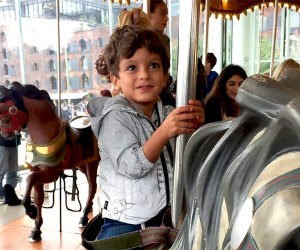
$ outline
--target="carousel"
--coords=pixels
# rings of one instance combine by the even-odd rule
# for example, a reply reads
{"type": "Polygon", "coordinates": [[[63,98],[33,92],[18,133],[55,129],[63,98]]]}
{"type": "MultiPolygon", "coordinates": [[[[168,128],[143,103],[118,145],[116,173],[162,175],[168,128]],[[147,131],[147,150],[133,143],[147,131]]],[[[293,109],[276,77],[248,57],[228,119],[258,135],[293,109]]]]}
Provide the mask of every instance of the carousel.
{"type": "MultiPolygon", "coordinates": [[[[266,76],[256,74],[249,77],[244,81],[238,92],[237,101],[242,110],[241,114],[234,120],[208,124],[200,128],[191,137],[177,136],[176,144],[173,195],[171,214],[172,222],[170,228],[178,230],[170,249],[300,249],[300,224],[299,207],[299,188],[300,136],[299,132],[300,106],[300,87],[297,80],[300,76],[300,70],[290,70],[278,82],[266,76]]],[[[195,95],[195,86],[186,84],[195,82],[197,65],[199,26],[199,13],[204,10],[206,19],[204,34],[203,54],[207,54],[207,34],[209,30],[208,19],[211,15],[238,19],[249,11],[274,6],[274,28],[276,25],[278,8],[283,7],[299,10],[300,6],[299,1],[223,1],[183,1],[179,2],[186,7],[180,9],[180,16],[179,25],[179,41],[177,87],[177,106],[185,105],[188,99],[195,95]]],[[[272,37],[272,48],[270,70],[270,76],[274,69],[274,55],[276,35],[275,28],[272,37]]],[[[99,242],[95,241],[86,233],[85,243],[94,249],[101,249],[99,242]]],[[[148,12],[148,1],[143,2],[143,11],[148,12]]],[[[143,233],[140,233],[141,240],[139,244],[143,245],[143,233]]]]}
{"type": "MultiPolygon", "coordinates": [[[[176,141],[173,193],[171,211],[171,221],[167,221],[159,228],[144,230],[119,238],[103,241],[95,240],[102,222],[101,214],[89,221],[87,216],[90,211],[95,191],[95,180],[89,177],[97,175],[88,171],[97,171],[98,157],[97,153],[84,157],[83,129],[63,123],[55,113],[49,115],[51,104],[43,99],[42,93],[31,87],[23,87],[15,82],[11,88],[0,88],[0,115],[2,136],[9,136],[26,125],[33,140],[39,142],[31,147],[37,154],[46,151],[51,153],[51,168],[47,168],[49,162],[43,162],[42,172],[32,171],[31,177],[27,179],[26,194],[23,204],[26,214],[35,221],[35,226],[29,237],[32,242],[41,241],[41,227],[43,223],[41,208],[43,195],[42,188],[36,180],[45,177],[44,184],[57,179],[62,169],[77,166],[87,175],[90,190],[89,197],[80,222],[85,228],[82,234],[83,245],[88,249],[131,249],[139,247],[143,249],[258,249],[263,250],[278,249],[300,249],[300,156],[300,73],[299,69],[286,72],[278,81],[258,73],[246,79],[238,90],[237,101],[241,109],[240,115],[232,120],[207,124],[198,129],[192,136],[177,136],[176,141]],[[47,129],[37,122],[36,114],[30,109],[37,105],[41,108],[38,115],[44,114],[42,123],[51,124],[52,131],[46,131],[47,138],[40,137],[40,128],[47,129]],[[50,151],[52,143],[67,148],[62,152],[50,151]],[[35,186],[35,206],[30,203],[30,191],[35,186]],[[154,241],[146,240],[154,233],[159,233],[160,237],[154,241]]],[[[196,83],[200,11],[205,13],[205,23],[203,48],[202,55],[207,54],[207,40],[209,29],[208,20],[211,15],[238,19],[249,11],[274,5],[274,26],[276,24],[278,8],[285,7],[300,10],[299,0],[248,1],[232,0],[196,0],[192,1],[180,0],[180,5],[184,6],[180,11],[179,28],[179,42],[176,105],[182,106],[195,96],[196,86],[188,83],[196,83]]],[[[274,57],[276,34],[275,28],[272,37],[272,48],[270,70],[270,76],[274,69],[274,57]]],[[[142,9],[147,13],[149,9],[149,1],[144,0],[142,9]]],[[[83,128],[89,133],[90,129],[89,124],[83,128]]],[[[205,55],[202,64],[206,63],[205,55]]],[[[130,0],[125,1],[130,6],[130,0]]]]}

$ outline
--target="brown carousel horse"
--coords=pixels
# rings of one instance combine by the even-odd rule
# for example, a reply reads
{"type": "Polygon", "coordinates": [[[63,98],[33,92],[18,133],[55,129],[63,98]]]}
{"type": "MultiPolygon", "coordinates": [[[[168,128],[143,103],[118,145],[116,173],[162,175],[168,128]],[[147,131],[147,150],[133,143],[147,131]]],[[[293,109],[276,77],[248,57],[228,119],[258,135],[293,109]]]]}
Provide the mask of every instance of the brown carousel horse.
{"type": "Polygon", "coordinates": [[[28,216],[35,220],[35,225],[28,239],[29,242],[41,241],[41,227],[43,223],[42,214],[42,206],[44,199],[44,193],[43,188],[44,184],[53,182],[57,180],[63,170],[76,167],[87,176],[89,187],[89,191],[86,205],[83,211],[83,215],[80,220],[79,226],[85,226],[88,222],[88,214],[91,210],[93,205],[92,201],[95,195],[97,186],[96,180],[99,157],[96,140],[89,125],[86,129],[80,130],[73,128],[66,122],[61,119],[57,114],[54,105],[47,98],[44,93],[32,85],[22,85],[17,82],[12,82],[8,88],[0,85],[0,123],[1,135],[6,138],[10,137],[21,130],[26,128],[29,135],[27,139],[26,154],[25,164],[30,168],[30,172],[26,180],[26,187],[22,203],[28,216]],[[32,205],[30,196],[32,188],[34,188],[34,201],[35,205],[32,205]]]}

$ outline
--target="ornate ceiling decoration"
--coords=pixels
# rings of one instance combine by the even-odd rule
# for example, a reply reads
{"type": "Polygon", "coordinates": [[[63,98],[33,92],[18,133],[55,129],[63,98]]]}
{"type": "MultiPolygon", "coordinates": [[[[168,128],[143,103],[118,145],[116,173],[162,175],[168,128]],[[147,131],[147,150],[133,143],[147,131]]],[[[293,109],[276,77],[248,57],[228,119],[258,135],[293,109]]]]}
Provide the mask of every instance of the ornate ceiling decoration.
{"type": "MultiPolygon", "coordinates": [[[[242,14],[246,15],[248,11],[252,11],[255,9],[260,9],[264,6],[269,7],[275,5],[275,0],[210,0],[210,13],[215,15],[216,17],[220,16],[224,18],[228,18],[231,19],[234,15],[239,19],[240,15],[242,14]]],[[[279,7],[286,7],[292,9],[296,11],[300,11],[300,0],[278,0],[279,4],[279,7]]],[[[109,0],[113,3],[116,2],[120,4],[125,4],[130,5],[130,2],[143,2],[140,0],[109,0]]],[[[201,0],[203,11],[205,6],[205,0],[201,0]]]]}
{"type": "MultiPolygon", "coordinates": [[[[260,9],[265,6],[266,7],[274,6],[275,2],[275,0],[211,0],[210,3],[210,12],[216,16],[222,16],[223,18],[227,18],[231,19],[234,15],[235,16],[239,19],[240,15],[242,14],[246,15],[248,11],[254,11],[254,9],[260,9]]],[[[278,0],[279,6],[280,7],[285,7],[290,8],[296,11],[300,11],[300,1],[298,0],[278,0]]],[[[204,10],[205,4],[205,0],[201,0],[203,8],[204,10]]]]}

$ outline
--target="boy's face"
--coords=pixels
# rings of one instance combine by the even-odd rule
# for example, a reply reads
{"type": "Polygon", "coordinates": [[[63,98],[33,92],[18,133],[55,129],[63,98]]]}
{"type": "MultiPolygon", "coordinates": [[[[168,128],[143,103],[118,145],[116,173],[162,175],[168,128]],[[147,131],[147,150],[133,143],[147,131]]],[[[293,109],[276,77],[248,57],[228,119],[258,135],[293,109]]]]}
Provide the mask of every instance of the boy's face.
{"type": "Polygon", "coordinates": [[[157,5],[153,13],[150,13],[150,20],[152,27],[155,31],[163,32],[167,24],[168,20],[168,9],[166,5],[162,3],[162,4],[157,5]]]}
{"type": "Polygon", "coordinates": [[[111,74],[111,79],[113,84],[120,87],[122,93],[129,101],[143,106],[152,105],[156,103],[159,95],[162,89],[165,85],[166,76],[163,73],[163,69],[160,56],[157,54],[152,54],[145,48],[139,48],[130,59],[121,59],[119,65],[119,78],[111,74]]]}

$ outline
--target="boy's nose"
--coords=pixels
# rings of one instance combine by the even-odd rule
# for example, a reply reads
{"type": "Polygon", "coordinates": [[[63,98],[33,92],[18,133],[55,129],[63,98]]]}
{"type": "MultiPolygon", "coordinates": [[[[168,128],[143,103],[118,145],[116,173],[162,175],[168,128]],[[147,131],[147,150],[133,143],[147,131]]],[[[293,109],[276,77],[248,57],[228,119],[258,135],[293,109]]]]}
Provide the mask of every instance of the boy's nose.
{"type": "Polygon", "coordinates": [[[148,70],[143,68],[143,69],[140,70],[140,77],[141,79],[145,79],[149,78],[149,71],[148,70]]]}

